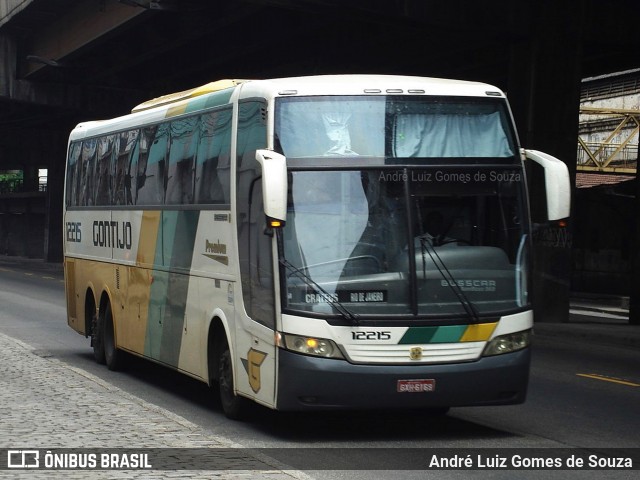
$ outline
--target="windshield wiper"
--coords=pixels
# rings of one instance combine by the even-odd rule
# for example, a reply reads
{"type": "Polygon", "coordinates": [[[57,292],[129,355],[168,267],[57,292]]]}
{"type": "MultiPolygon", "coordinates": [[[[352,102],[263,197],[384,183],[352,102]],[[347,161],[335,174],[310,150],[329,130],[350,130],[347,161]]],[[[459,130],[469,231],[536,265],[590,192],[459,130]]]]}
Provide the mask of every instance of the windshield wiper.
{"type": "Polygon", "coordinates": [[[351,312],[340,302],[334,299],[333,295],[329,293],[321,286],[299,268],[296,267],[283,257],[278,260],[291,274],[296,276],[300,279],[317,294],[322,294],[323,298],[338,312],[340,313],[342,317],[356,325],[358,325],[358,320],[357,315],[351,312]]]}
{"type": "Polygon", "coordinates": [[[467,314],[471,317],[473,323],[480,323],[479,313],[473,304],[468,298],[455,279],[437,252],[434,246],[429,239],[424,234],[419,237],[421,245],[423,265],[423,274],[425,282],[426,280],[426,263],[425,250],[433,263],[443,278],[447,283],[454,293],[467,314]]]}

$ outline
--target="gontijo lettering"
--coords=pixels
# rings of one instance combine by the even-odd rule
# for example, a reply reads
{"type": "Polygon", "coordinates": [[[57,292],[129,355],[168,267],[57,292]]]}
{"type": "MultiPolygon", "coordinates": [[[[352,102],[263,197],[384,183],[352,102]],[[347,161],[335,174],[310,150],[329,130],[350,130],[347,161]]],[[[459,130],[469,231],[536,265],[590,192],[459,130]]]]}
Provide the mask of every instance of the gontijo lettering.
{"type": "Polygon", "coordinates": [[[132,248],[132,227],[130,222],[104,221],[93,221],[93,242],[94,246],[106,247],[124,249],[128,250],[132,248]]]}

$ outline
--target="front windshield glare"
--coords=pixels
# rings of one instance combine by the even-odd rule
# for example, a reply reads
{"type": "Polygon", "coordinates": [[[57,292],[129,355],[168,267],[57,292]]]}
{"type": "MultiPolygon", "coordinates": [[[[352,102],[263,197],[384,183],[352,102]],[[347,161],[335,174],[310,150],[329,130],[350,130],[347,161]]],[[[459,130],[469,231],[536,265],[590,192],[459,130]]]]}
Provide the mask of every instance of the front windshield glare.
{"type": "Polygon", "coordinates": [[[521,187],[521,171],[512,167],[496,170],[486,168],[449,170],[429,168],[293,171],[290,176],[290,194],[286,226],[280,238],[285,292],[284,307],[290,310],[337,315],[342,307],[356,315],[417,315],[421,316],[462,315],[469,312],[468,303],[480,315],[517,309],[527,305],[528,245],[521,187]]]}
{"type": "Polygon", "coordinates": [[[276,134],[279,149],[289,158],[356,156],[396,158],[459,158],[463,157],[502,158],[514,157],[514,150],[508,119],[503,101],[494,99],[479,99],[427,97],[413,97],[354,96],[350,97],[302,97],[277,99],[276,134]]]}

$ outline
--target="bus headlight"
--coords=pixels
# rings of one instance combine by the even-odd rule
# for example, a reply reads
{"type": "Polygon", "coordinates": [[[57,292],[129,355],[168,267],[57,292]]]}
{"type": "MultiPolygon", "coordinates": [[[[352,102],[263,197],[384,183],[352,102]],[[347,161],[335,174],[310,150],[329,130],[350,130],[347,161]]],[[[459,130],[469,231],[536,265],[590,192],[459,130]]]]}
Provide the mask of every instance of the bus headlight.
{"type": "Polygon", "coordinates": [[[278,345],[288,350],[295,352],[314,356],[318,356],[328,358],[344,358],[338,347],[332,340],[313,337],[308,337],[284,333],[278,335],[278,345]]]}
{"type": "Polygon", "coordinates": [[[483,356],[490,356],[513,352],[524,349],[530,345],[531,341],[531,330],[523,331],[499,336],[490,341],[484,349],[483,356]]]}

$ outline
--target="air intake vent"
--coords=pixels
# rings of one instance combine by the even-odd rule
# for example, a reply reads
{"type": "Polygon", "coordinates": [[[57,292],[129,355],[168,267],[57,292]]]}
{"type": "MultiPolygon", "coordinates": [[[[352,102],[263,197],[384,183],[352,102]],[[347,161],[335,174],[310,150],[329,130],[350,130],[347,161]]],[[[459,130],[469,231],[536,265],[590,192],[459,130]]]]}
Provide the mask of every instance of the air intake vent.
{"type": "Polygon", "coordinates": [[[119,268],[116,268],[115,276],[116,278],[116,289],[119,290],[120,290],[120,272],[119,268]]]}

